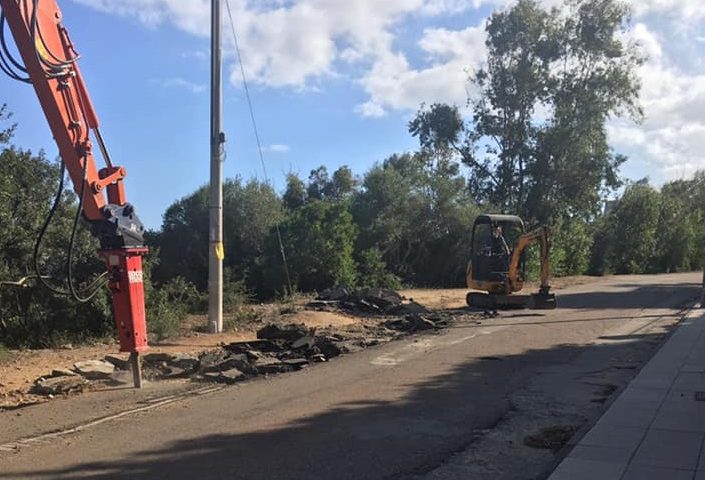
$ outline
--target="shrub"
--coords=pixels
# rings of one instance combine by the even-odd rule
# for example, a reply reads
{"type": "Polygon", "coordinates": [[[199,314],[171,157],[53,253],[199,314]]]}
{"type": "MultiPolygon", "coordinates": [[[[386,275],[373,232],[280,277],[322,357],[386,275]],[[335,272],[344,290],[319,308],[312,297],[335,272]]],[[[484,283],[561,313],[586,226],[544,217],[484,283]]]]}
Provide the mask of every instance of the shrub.
{"type": "Polygon", "coordinates": [[[400,288],[400,283],[399,278],[389,272],[380,252],[378,248],[371,248],[362,252],[359,259],[358,276],[358,285],[362,287],[371,287],[392,288],[396,289],[400,288]]]}

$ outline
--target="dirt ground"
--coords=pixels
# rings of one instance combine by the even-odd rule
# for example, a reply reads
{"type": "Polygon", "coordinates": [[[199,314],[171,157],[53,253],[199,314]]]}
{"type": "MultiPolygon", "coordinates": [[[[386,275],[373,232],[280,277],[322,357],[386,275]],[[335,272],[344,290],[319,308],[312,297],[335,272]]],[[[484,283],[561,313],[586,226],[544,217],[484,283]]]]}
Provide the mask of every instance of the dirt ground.
{"type": "MultiPolygon", "coordinates": [[[[13,406],[22,403],[44,402],[44,398],[27,393],[36,379],[58,368],[71,368],[75,362],[92,359],[101,359],[108,355],[119,355],[117,343],[110,343],[61,349],[29,350],[8,350],[0,359],[0,408],[13,406]]],[[[151,352],[181,353],[193,353],[202,351],[232,342],[250,340],[256,338],[256,330],[262,326],[264,322],[255,322],[246,325],[233,332],[228,332],[216,335],[194,332],[184,336],[151,343],[151,352]]],[[[303,309],[306,299],[302,299],[296,307],[295,313],[272,314],[281,310],[278,305],[268,304],[257,307],[267,312],[266,321],[275,321],[282,324],[291,323],[302,323],[312,328],[339,327],[364,322],[363,318],[344,313],[312,311],[303,309]]],[[[464,308],[467,289],[408,289],[400,291],[401,295],[434,310],[464,308]]],[[[597,281],[596,277],[579,276],[556,279],[552,282],[556,290],[573,285],[578,285],[597,281]]],[[[202,315],[189,317],[188,322],[192,328],[201,327],[207,323],[207,317],[202,315]]]]}
{"type": "MultiPolygon", "coordinates": [[[[128,355],[119,353],[119,347],[116,342],[112,343],[56,349],[28,350],[5,350],[0,358],[0,409],[22,404],[44,401],[44,397],[33,395],[28,393],[35,380],[43,375],[47,375],[54,369],[69,369],[78,361],[94,359],[102,359],[107,355],[117,355],[126,359],[128,355]]],[[[221,334],[193,333],[159,342],[150,342],[150,353],[194,353],[203,351],[233,342],[252,340],[256,338],[256,332],[266,321],[249,323],[235,332],[225,332],[221,334]]],[[[310,328],[339,327],[359,323],[362,319],[342,313],[304,310],[301,306],[297,306],[297,312],[279,315],[275,318],[270,315],[265,316],[267,322],[274,320],[278,323],[285,324],[291,323],[304,324],[310,328]]],[[[193,328],[207,324],[207,316],[200,315],[190,317],[187,321],[193,328]]],[[[272,310],[272,305],[262,305],[261,309],[272,310]]]]}

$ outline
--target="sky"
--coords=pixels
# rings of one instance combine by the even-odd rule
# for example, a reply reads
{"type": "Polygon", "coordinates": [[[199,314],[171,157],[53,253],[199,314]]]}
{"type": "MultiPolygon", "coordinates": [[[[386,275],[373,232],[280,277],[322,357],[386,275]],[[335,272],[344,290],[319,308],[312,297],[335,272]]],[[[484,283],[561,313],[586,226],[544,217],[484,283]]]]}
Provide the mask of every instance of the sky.
{"type": "MultiPolygon", "coordinates": [[[[467,115],[466,99],[474,90],[467,77],[485,59],[485,22],[494,9],[509,6],[510,0],[230,0],[269,175],[275,187],[281,191],[288,171],[307,178],[309,171],[323,164],[331,171],[346,164],[358,175],[391,154],[414,149],[417,143],[407,132],[407,124],[421,103],[447,102],[459,105],[467,115]]],[[[209,60],[210,0],[59,0],[64,18],[81,58],[80,65],[101,121],[101,129],[115,164],[125,166],[129,174],[125,181],[128,196],[148,228],[159,228],[166,207],[209,181],[209,60]]],[[[630,157],[621,172],[629,179],[648,177],[655,184],[688,176],[705,165],[705,11],[700,0],[632,0],[633,14],[624,40],[648,53],[649,59],[639,70],[645,119],[639,124],[617,118],[609,122],[610,142],[615,151],[630,157]]],[[[234,51],[224,0],[224,128],[227,140],[224,176],[264,179],[234,51]]],[[[17,125],[15,144],[55,157],[58,153],[31,87],[0,77],[0,103],[7,103],[17,125]]],[[[546,5],[557,5],[559,0],[540,0],[546,5]]]]}

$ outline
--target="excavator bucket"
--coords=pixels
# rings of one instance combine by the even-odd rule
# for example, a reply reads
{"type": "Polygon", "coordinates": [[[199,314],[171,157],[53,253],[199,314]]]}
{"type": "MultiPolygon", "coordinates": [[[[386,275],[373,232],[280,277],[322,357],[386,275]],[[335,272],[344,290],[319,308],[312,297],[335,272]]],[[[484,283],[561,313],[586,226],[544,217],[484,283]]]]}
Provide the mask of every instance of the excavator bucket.
{"type": "Polygon", "coordinates": [[[550,287],[541,287],[537,293],[529,295],[511,294],[490,294],[483,292],[472,291],[467,294],[466,299],[467,303],[471,308],[491,310],[531,309],[542,310],[547,310],[554,309],[557,307],[555,294],[549,292],[550,287]]]}
{"type": "Polygon", "coordinates": [[[531,297],[528,308],[538,310],[546,310],[555,309],[557,305],[556,300],[555,294],[551,293],[547,291],[539,291],[538,293],[530,295],[531,297]]]}
{"type": "Polygon", "coordinates": [[[471,308],[491,310],[508,310],[528,308],[531,302],[530,295],[516,295],[490,294],[478,292],[469,292],[466,298],[467,303],[471,308]]]}

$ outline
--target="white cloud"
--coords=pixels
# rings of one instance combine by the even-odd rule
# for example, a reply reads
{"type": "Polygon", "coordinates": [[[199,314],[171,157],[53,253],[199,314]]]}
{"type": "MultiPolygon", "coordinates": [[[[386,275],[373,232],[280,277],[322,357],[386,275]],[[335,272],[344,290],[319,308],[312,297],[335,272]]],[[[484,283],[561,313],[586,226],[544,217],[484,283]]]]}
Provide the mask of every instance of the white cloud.
{"type": "Polygon", "coordinates": [[[702,114],[705,110],[705,73],[686,71],[663,53],[662,42],[649,29],[644,23],[636,24],[631,33],[632,37],[638,40],[650,55],[649,60],[641,67],[639,72],[642,83],[641,97],[645,113],[645,119],[642,125],[634,125],[623,121],[615,122],[609,127],[610,139],[618,151],[622,149],[631,152],[632,158],[657,168],[663,175],[662,180],[669,180],[692,174],[695,170],[705,168],[705,118],[702,114]]]}
{"type": "Polygon", "coordinates": [[[272,144],[263,147],[263,151],[267,152],[278,153],[286,153],[290,151],[291,149],[289,145],[283,144],[272,144]]]}
{"type": "MultiPolygon", "coordinates": [[[[395,38],[393,28],[411,15],[428,16],[457,13],[484,3],[480,0],[351,0],[343,2],[336,0],[231,0],[232,13],[235,20],[246,69],[252,82],[268,87],[292,87],[296,89],[310,88],[322,80],[336,75],[335,66],[338,60],[362,65],[377,74],[389,72],[385,63],[404,56],[393,48],[395,38]]],[[[187,32],[204,38],[209,35],[210,21],[210,0],[201,0],[73,0],[104,12],[132,18],[152,28],[168,22],[187,32]]],[[[432,75],[432,71],[426,72],[410,70],[403,75],[406,89],[414,89],[415,80],[431,85],[424,77],[432,75]]],[[[224,37],[229,55],[233,59],[232,46],[228,30],[230,26],[226,16],[224,37]]],[[[432,68],[439,74],[452,73],[452,78],[459,78],[459,74],[442,68],[439,61],[432,68]]],[[[387,107],[408,106],[402,94],[387,107]]],[[[371,85],[382,80],[366,76],[362,71],[363,83],[371,85]]],[[[233,68],[230,80],[237,85],[240,81],[239,73],[233,68]]],[[[428,45],[428,52],[440,58],[443,52],[434,51],[434,46],[428,45]]],[[[457,54],[448,60],[457,60],[457,54]]]]}
{"type": "MultiPolygon", "coordinates": [[[[252,83],[266,88],[313,89],[322,87],[327,79],[344,75],[362,89],[366,97],[354,108],[358,114],[367,117],[380,117],[391,111],[415,110],[420,103],[441,101],[463,104],[469,92],[468,75],[486,57],[483,19],[464,29],[433,28],[435,16],[455,14],[480,7],[503,7],[513,2],[506,0],[230,0],[238,32],[246,69],[252,83]],[[408,20],[427,27],[416,39],[397,41],[408,20]]],[[[658,167],[671,179],[685,171],[705,167],[705,78],[705,62],[701,61],[705,12],[702,0],[629,0],[633,7],[635,22],[626,35],[627,40],[638,42],[651,59],[639,70],[643,85],[642,97],[646,118],[642,126],[617,121],[610,124],[610,136],[617,150],[629,152],[634,158],[658,167]],[[695,32],[684,37],[684,31],[695,32]]],[[[211,0],[73,0],[90,7],[136,20],[152,28],[168,24],[205,39],[209,36],[211,0]]],[[[196,93],[205,90],[204,86],[176,78],[168,86],[185,88],[196,93]]],[[[232,83],[240,84],[239,72],[233,68],[230,76],[232,83]]],[[[560,5],[562,0],[541,0],[544,6],[560,5]]],[[[226,44],[227,59],[234,60],[232,44],[226,44]]],[[[229,40],[229,24],[226,17],[224,39],[229,40]]]]}
{"type": "Polygon", "coordinates": [[[415,109],[423,102],[445,102],[457,104],[464,103],[468,95],[468,69],[479,64],[485,58],[486,52],[484,42],[485,35],[483,25],[456,31],[441,29],[425,29],[418,45],[427,55],[427,66],[418,68],[410,66],[405,56],[399,53],[379,56],[368,73],[363,76],[361,83],[371,99],[357,107],[359,112],[366,116],[382,116],[387,109],[415,109]]]}
{"type": "Polygon", "coordinates": [[[187,80],[180,77],[175,77],[166,79],[158,80],[154,81],[163,87],[168,88],[178,88],[187,90],[195,94],[201,93],[206,91],[206,85],[193,82],[187,80]]]}
{"type": "Polygon", "coordinates": [[[669,17],[676,18],[681,22],[687,23],[699,20],[705,17],[705,11],[702,0],[630,0],[635,17],[644,17],[650,15],[665,15],[669,17]]]}

